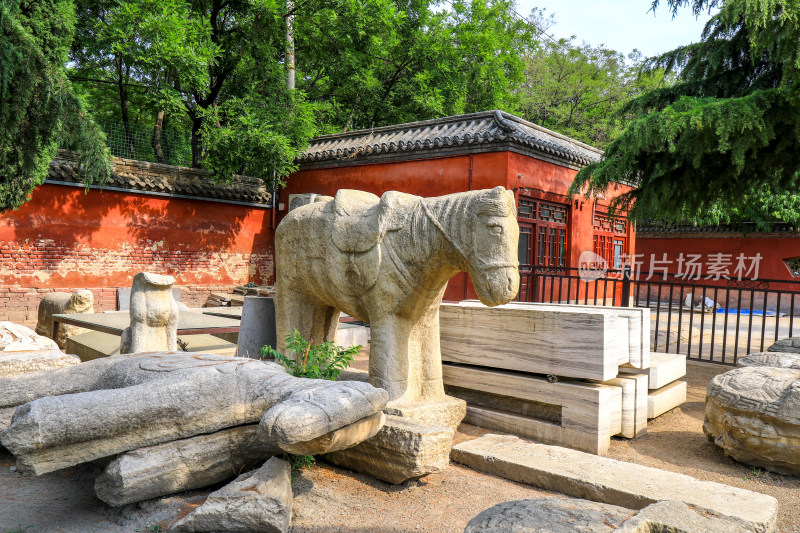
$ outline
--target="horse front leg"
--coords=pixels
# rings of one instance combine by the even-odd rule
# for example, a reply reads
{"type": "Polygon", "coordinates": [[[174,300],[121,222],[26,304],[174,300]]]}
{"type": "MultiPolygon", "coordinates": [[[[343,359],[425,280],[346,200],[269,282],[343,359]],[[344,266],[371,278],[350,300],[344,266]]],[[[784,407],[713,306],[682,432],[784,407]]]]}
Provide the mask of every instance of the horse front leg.
{"type": "Polygon", "coordinates": [[[408,320],[390,313],[370,323],[371,336],[369,364],[369,381],[374,386],[386,390],[389,395],[389,402],[386,406],[395,406],[410,403],[414,398],[413,384],[409,379],[409,369],[408,346],[411,324],[408,320]]]}
{"type": "Polygon", "coordinates": [[[433,401],[440,400],[445,396],[442,377],[442,370],[439,327],[439,305],[437,304],[429,309],[414,325],[409,342],[409,359],[412,365],[410,373],[418,384],[416,401],[433,401]]]}

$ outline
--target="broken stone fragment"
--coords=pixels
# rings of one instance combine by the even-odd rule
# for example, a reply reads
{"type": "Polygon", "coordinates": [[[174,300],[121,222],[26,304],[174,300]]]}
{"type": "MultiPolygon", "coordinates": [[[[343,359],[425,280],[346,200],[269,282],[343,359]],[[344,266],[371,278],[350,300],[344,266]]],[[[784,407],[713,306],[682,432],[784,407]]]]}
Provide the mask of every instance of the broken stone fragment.
{"type": "Polygon", "coordinates": [[[387,402],[387,392],[362,382],[336,382],[298,378],[289,375],[277,364],[210,354],[152,353],[111,357],[84,363],[71,368],[14,379],[0,379],[0,408],[19,405],[10,426],[0,433],[0,442],[14,454],[21,472],[40,474],[132,450],[260,421],[267,439],[282,449],[317,438],[380,412],[387,402]]]}
{"type": "Polygon", "coordinates": [[[206,435],[198,436],[134,450],[117,456],[95,480],[95,491],[98,498],[115,507],[150,499],[165,495],[209,486],[234,477],[243,470],[276,454],[282,453],[280,449],[265,440],[264,433],[257,424],[232,428],[206,435]]]}
{"type": "Polygon", "coordinates": [[[257,470],[242,475],[221,489],[210,494],[205,503],[173,526],[170,531],[174,533],[208,533],[215,532],[242,533],[286,533],[290,525],[292,504],[291,467],[286,461],[273,457],[257,470]]]}
{"type": "Polygon", "coordinates": [[[770,352],[799,353],[800,353],[800,337],[791,337],[783,339],[777,341],[767,349],[770,352]]]}
{"type": "Polygon", "coordinates": [[[55,341],[45,336],[38,334],[29,328],[9,321],[0,321],[0,352],[36,351],[47,350],[57,350],[59,349],[55,341]]]}
{"type": "Polygon", "coordinates": [[[386,423],[375,436],[353,447],[337,452],[323,455],[325,460],[339,466],[368,474],[376,478],[395,484],[442,471],[449,466],[449,456],[454,434],[452,429],[441,426],[426,425],[417,421],[394,416],[386,416],[386,423]]]}

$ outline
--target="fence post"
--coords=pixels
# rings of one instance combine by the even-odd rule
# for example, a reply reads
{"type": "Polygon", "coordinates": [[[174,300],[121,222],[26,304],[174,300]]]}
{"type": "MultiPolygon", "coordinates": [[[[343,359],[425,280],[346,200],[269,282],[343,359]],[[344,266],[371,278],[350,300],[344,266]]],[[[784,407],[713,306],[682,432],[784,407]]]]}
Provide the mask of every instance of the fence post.
{"type": "Polygon", "coordinates": [[[631,288],[631,270],[630,266],[624,266],[622,273],[622,283],[621,300],[620,307],[626,307],[630,306],[631,288]]]}

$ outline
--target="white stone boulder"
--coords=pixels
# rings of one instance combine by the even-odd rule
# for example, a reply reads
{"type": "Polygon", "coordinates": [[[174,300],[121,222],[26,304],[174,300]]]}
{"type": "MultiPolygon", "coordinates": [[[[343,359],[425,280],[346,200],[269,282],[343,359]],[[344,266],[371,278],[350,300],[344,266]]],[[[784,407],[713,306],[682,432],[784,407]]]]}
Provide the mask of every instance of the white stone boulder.
{"type": "Polygon", "coordinates": [[[708,386],[703,429],[708,439],[724,450],[726,454],[738,461],[783,474],[800,475],[800,369],[795,369],[751,366],[732,370],[714,377],[708,386]]]}
{"type": "Polygon", "coordinates": [[[210,494],[205,503],[170,528],[171,533],[209,533],[216,532],[237,533],[284,533],[288,531],[291,519],[292,503],[291,470],[289,463],[281,459],[272,457],[258,470],[241,475],[233,482],[210,494]]]}
{"type": "Polygon", "coordinates": [[[7,321],[0,321],[0,352],[34,351],[49,350],[58,350],[59,348],[55,341],[45,336],[39,334],[27,327],[7,321]]]}
{"type": "Polygon", "coordinates": [[[768,348],[767,351],[774,352],[796,353],[800,353],[800,337],[792,337],[783,339],[777,341],[768,348]]]}
{"type": "Polygon", "coordinates": [[[92,292],[84,289],[71,293],[58,292],[43,294],[38,307],[38,320],[35,333],[54,339],[61,350],[65,348],[67,338],[87,331],[86,329],[71,325],[59,324],[57,338],[53,334],[54,325],[53,320],[53,314],[87,314],[94,313],[94,297],[92,292]]]}
{"type": "Polygon", "coordinates": [[[753,353],[739,359],[737,363],[738,367],[750,367],[757,366],[796,369],[800,369],[800,353],[784,352],[772,352],[768,351],[764,352],[753,353]]]}

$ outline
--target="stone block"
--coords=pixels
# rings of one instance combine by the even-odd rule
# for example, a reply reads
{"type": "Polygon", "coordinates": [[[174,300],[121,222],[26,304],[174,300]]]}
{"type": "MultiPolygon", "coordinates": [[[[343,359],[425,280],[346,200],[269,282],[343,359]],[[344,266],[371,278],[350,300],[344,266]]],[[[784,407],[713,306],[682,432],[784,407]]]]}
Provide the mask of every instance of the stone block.
{"type": "Polygon", "coordinates": [[[31,329],[9,321],[0,321],[0,352],[34,351],[49,350],[60,350],[56,342],[48,337],[38,334],[31,329]]]}
{"type": "Polygon", "coordinates": [[[589,379],[603,381],[617,377],[619,364],[630,363],[630,348],[619,339],[628,339],[627,322],[620,319],[619,315],[607,310],[577,309],[540,309],[514,304],[489,308],[475,305],[443,304],[440,309],[440,324],[442,360],[447,362],[565,377],[589,379]]]}
{"type": "Polygon", "coordinates": [[[278,343],[276,335],[274,299],[270,297],[252,296],[245,296],[243,304],[238,343],[237,356],[242,357],[260,359],[260,349],[266,345],[276,349],[278,343]]]}
{"type": "Polygon", "coordinates": [[[440,399],[428,402],[416,402],[400,406],[388,407],[384,408],[384,412],[388,415],[398,416],[407,419],[416,421],[426,425],[449,427],[455,431],[466,415],[467,405],[463,399],[445,396],[440,399]]]}
{"type": "MultiPolygon", "coordinates": [[[[647,368],[650,364],[649,360],[650,354],[650,310],[646,308],[571,304],[554,304],[527,302],[511,302],[505,306],[525,306],[529,308],[545,310],[549,309],[553,310],[576,309],[605,310],[620,317],[622,321],[627,323],[626,327],[628,335],[627,343],[629,351],[629,364],[635,368],[647,368]]],[[[480,303],[476,300],[465,300],[459,303],[466,305],[475,305],[480,303]]]]}
{"type": "Polygon", "coordinates": [[[448,393],[465,399],[468,404],[465,422],[482,427],[512,433],[543,442],[565,446],[597,454],[606,454],[610,444],[610,437],[622,431],[622,387],[564,379],[552,383],[543,378],[499,370],[443,364],[443,375],[448,393]]]}
{"type": "Polygon", "coordinates": [[[676,381],[657,390],[649,392],[647,406],[647,418],[651,419],[655,418],[680,405],[686,401],[687,393],[687,384],[683,381],[676,381]]]}
{"type": "Polygon", "coordinates": [[[80,359],[72,355],[66,354],[56,349],[52,350],[20,351],[0,351],[0,378],[10,377],[32,372],[47,371],[71,366],[80,363],[80,359]]]}
{"type": "Polygon", "coordinates": [[[210,494],[202,505],[170,528],[172,533],[211,533],[215,532],[240,533],[287,533],[291,522],[292,506],[291,467],[286,461],[273,457],[257,470],[243,474],[230,484],[210,494]]]}
{"type": "Polygon", "coordinates": [[[761,367],[746,367],[732,370],[714,377],[708,387],[703,429],[707,437],[735,460],[783,474],[800,475],[800,370],[783,368],[761,367]]]}
{"type": "Polygon", "coordinates": [[[644,374],[624,374],[616,378],[602,383],[606,385],[622,387],[622,414],[621,418],[622,426],[619,435],[626,438],[636,438],[645,434],[647,430],[648,388],[648,377],[644,374]]]}
{"type": "Polygon", "coordinates": [[[616,529],[616,533],[753,533],[765,530],[753,527],[744,521],[735,518],[723,516],[706,509],[696,509],[680,501],[664,500],[647,506],[616,529]]]}
{"type": "Polygon", "coordinates": [[[648,375],[649,387],[652,390],[659,389],[685,376],[686,374],[686,355],[669,353],[653,352],[650,355],[650,366],[642,370],[621,366],[619,370],[621,374],[632,374],[645,373],[648,375]]]}
{"type": "Polygon", "coordinates": [[[358,345],[363,347],[367,347],[369,343],[369,328],[365,326],[357,324],[340,323],[338,327],[336,339],[336,344],[345,348],[358,345]]]}
{"type": "Polygon", "coordinates": [[[393,484],[398,484],[411,479],[415,479],[444,470],[449,464],[449,456],[454,434],[453,430],[446,427],[425,425],[419,422],[394,416],[386,416],[386,423],[374,437],[346,450],[323,455],[325,460],[339,466],[367,474],[393,484]]]}
{"type": "Polygon", "coordinates": [[[237,427],[213,433],[142,448],[121,454],[108,464],[95,481],[95,491],[98,498],[113,506],[120,506],[170,494],[204,487],[233,478],[243,470],[274,455],[282,453],[281,449],[266,440],[263,430],[256,424],[237,427]]]}
{"type": "Polygon", "coordinates": [[[685,475],[597,456],[574,450],[524,441],[514,436],[492,434],[454,445],[451,455],[453,460],[476,470],[519,482],[581,498],[637,510],[662,500],[675,500],[697,508],[708,510],[717,515],[737,519],[756,532],[775,532],[777,522],[777,500],[770,496],[713,482],[700,481],[685,475]]]}

